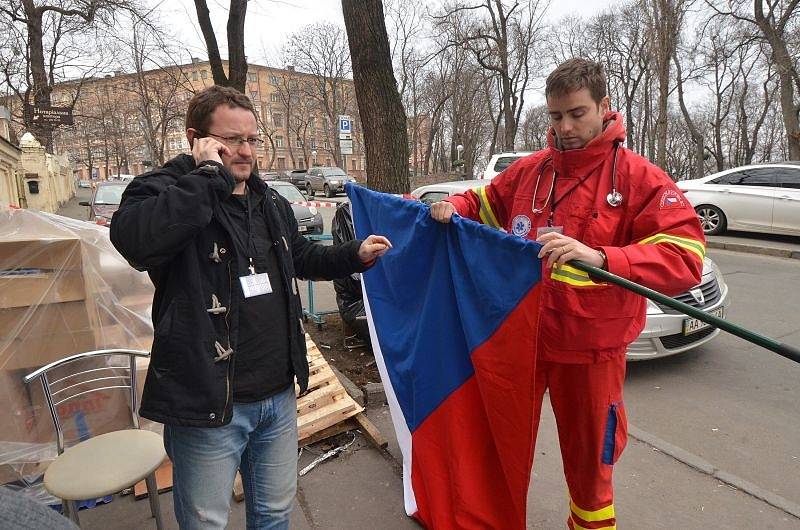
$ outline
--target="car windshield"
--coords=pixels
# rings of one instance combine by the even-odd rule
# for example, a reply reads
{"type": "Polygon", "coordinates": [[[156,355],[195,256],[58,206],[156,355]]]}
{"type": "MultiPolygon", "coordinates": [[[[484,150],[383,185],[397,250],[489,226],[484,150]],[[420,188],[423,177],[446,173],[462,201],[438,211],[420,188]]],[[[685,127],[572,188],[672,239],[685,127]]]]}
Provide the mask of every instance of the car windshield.
{"type": "Polygon", "coordinates": [[[494,171],[499,172],[503,171],[507,168],[514,162],[523,156],[519,155],[517,156],[513,156],[499,157],[494,167],[494,171]]]}
{"type": "Polygon", "coordinates": [[[287,185],[276,185],[272,186],[280,195],[286,199],[291,202],[302,202],[306,200],[304,197],[295,186],[287,185]]]}
{"type": "Polygon", "coordinates": [[[122,185],[107,185],[105,186],[98,186],[94,200],[94,204],[101,205],[119,205],[121,201],[121,197],[126,186],[122,185]]]}
{"type": "Polygon", "coordinates": [[[338,168],[334,168],[332,169],[326,169],[322,170],[322,174],[325,176],[346,176],[346,173],[342,170],[338,168]]]}

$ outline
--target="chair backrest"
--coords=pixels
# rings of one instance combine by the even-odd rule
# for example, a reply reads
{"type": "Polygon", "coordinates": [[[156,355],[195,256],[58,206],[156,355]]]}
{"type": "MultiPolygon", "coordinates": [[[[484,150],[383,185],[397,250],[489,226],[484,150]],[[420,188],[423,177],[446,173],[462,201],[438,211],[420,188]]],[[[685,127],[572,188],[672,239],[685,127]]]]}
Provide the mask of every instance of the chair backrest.
{"type": "Polygon", "coordinates": [[[149,357],[149,353],[145,351],[124,349],[108,349],[85,352],[69,356],[42,367],[24,377],[24,383],[29,384],[38,378],[41,382],[44,396],[56,431],[59,455],[64,451],[64,430],[61,416],[59,412],[60,406],[78,397],[98,391],[123,389],[129,391],[130,401],[131,422],[134,427],[139,428],[137,408],[136,357],[149,357]]]}

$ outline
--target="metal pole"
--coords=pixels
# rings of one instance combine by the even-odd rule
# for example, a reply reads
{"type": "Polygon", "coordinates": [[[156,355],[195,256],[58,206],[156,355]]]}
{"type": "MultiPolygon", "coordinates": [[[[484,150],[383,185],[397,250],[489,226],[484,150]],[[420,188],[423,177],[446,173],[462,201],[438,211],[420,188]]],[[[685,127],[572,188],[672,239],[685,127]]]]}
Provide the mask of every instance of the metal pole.
{"type": "Polygon", "coordinates": [[[569,265],[609,282],[617,285],[697,319],[765,348],[800,364],[800,349],[784,343],[780,343],[772,339],[737,325],[731,322],[710,314],[648,288],[578,260],[571,260],[569,265]]]}

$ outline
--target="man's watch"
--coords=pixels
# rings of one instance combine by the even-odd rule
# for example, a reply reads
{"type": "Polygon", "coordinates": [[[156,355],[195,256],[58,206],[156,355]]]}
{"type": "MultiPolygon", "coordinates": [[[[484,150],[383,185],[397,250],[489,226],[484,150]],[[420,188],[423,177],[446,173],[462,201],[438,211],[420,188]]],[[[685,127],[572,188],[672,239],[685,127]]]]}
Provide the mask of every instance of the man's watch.
{"type": "Polygon", "coordinates": [[[607,270],[607,256],[604,250],[602,248],[597,250],[603,260],[600,269],[607,270]]]}

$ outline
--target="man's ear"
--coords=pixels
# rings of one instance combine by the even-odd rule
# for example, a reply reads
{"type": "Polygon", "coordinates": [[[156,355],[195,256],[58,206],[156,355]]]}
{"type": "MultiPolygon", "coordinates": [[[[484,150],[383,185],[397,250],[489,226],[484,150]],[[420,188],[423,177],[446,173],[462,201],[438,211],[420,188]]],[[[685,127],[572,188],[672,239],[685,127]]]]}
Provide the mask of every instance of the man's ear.
{"type": "Polygon", "coordinates": [[[610,99],[608,95],[605,95],[601,100],[599,104],[600,111],[601,115],[604,115],[610,111],[610,99]]]}
{"type": "Polygon", "coordinates": [[[191,150],[193,147],[193,142],[196,137],[198,137],[197,132],[196,130],[192,128],[188,128],[187,130],[186,128],[186,136],[191,150]]]}

